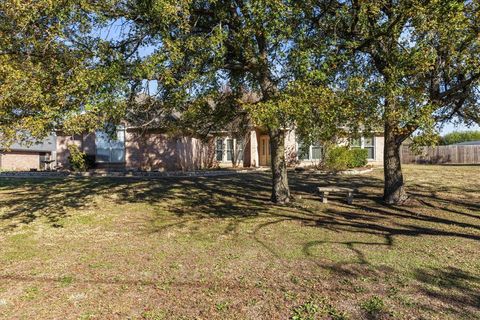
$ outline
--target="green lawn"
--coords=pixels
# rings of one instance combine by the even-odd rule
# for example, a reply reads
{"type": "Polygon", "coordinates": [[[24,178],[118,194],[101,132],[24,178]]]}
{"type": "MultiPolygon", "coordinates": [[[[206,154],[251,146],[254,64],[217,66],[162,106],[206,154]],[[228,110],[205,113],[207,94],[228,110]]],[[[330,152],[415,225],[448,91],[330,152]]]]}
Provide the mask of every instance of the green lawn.
{"type": "Polygon", "coordinates": [[[329,176],[291,172],[290,179],[296,201],[289,206],[273,206],[269,201],[269,173],[254,173],[204,178],[169,178],[153,180],[89,178],[82,179],[22,180],[0,179],[0,319],[274,319],[361,319],[472,319],[480,315],[480,166],[405,166],[405,173],[410,193],[414,196],[407,207],[385,207],[380,204],[382,189],[382,170],[360,176],[329,176]],[[318,185],[359,186],[360,194],[351,206],[339,198],[332,198],[328,205],[321,204],[313,192],[318,185]]]}

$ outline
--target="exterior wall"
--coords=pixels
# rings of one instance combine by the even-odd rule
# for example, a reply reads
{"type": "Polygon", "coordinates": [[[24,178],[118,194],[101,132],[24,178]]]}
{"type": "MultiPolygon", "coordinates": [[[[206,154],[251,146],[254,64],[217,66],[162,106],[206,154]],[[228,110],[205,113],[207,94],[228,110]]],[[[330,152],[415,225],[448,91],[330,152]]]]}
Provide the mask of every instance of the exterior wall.
{"type": "MultiPolygon", "coordinates": [[[[127,130],[125,137],[125,163],[115,164],[99,164],[99,167],[168,171],[182,170],[187,171],[213,167],[216,163],[215,158],[215,139],[205,142],[195,138],[182,136],[174,137],[159,133],[145,133],[141,135],[136,132],[127,130]]],[[[78,136],[57,136],[57,165],[61,168],[68,168],[68,144],[74,143],[89,155],[96,155],[95,133],[78,136]]],[[[263,133],[257,128],[252,130],[244,148],[244,167],[259,167],[259,138],[263,133]]],[[[298,161],[297,157],[298,151],[295,130],[287,132],[285,144],[287,163],[291,166],[305,166],[318,164],[318,160],[310,161],[298,161]]],[[[383,165],[384,137],[380,135],[375,135],[375,160],[369,160],[370,165],[383,165]]],[[[37,153],[36,163],[34,168],[38,167],[39,158],[37,153]]]]}
{"type": "Polygon", "coordinates": [[[89,133],[82,136],[82,142],[81,140],[83,152],[84,151],[87,155],[96,155],[96,148],[95,137],[95,133],[89,133]]]}
{"type": "MultiPolygon", "coordinates": [[[[375,166],[383,166],[384,152],[384,136],[377,133],[374,137],[374,144],[375,154],[374,159],[368,159],[368,164],[375,166]]],[[[294,136],[295,146],[295,161],[291,160],[290,164],[295,164],[298,166],[310,166],[319,164],[319,160],[304,160],[300,161],[296,158],[299,152],[297,143],[294,136]]],[[[344,146],[348,144],[348,140],[343,140],[339,142],[338,141],[338,145],[344,145],[344,146]]]]}
{"type": "MultiPolygon", "coordinates": [[[[181,170],[196,170],[213,166],[214,154],[214,146],[210,143],[204,143],[198,139],[191,137],[170,137],[164,134],[158,133],[146,133],[141,135],[135,132],[127,130],[125,136],[125,163],[100,163],[96,165],[100,168],[119,169],[148,170],[170,171],[181,170]]],[[[84,152],[89,155],[96,155],[95,136],[95,132],[82,135],[74,136],[63,136],[59,135],[57,138],[57,165],[61,168],[69,168],[68,158],[69,156],[68,144],[76,144],[84,152]]]]}
{"type": "Polygon", "coordinates": [[[251,146],[252,142],[251,135],[252,137],[251,131],[248,135],[244,148],[244,159],[243,163],[244,167],[251,167],[252,161],[252,157],[251,146]]]}
{"type": "Polygon", "coordinates": [[[77,145],[83,151],[83,136],[79,135],[71,136],[67,136],[57,135],[57,155],[56,159],[57,163],[57,167],[62,168],[68,168],[69,166],[68,157],[71,155],[68,149],[68,145],[73,144],[77,145]]]}
{"type": "Polygon", "coordinates": [[[40,154],[35,152],[7,152],[3,153],[0,153],[0,168],[4,170],[15,171],[30,171],[28,170],[33,169],[40,170],[40,154]]]}
{"type": "Polygon", "coordinates": [[[191,170],[196,170],[213,166],[214,154],[214,147],[212,143],[205,143],[198,139],[191,137],[170,137],[164,134],[156,133],[148,133],[140,135],[134,132],[126,132],[126,159],[125,168],[131,169],[169,171],[180,170],[186,171],[191,170]]]}
{"type": "Polygon", "coordinates": [[[298,150],[297,149],[296,137],[295,130],[291,130],[286,134],[285,145],[285,153],[287,164],[287,165],[291,166],[296,164],[298,162],[297,159],[298,150]]]}
{"type": "Polygon", "coordinates": [[[213,167],[214,163],[215,152],[215,148],[212,140],[207,142],[203,142],[199,139],[191,137],[179,137],[175,139],[176,141],[177,167],[183,171],[195,170],[209,168],[213,167]]]}
{"type": "Polygon", "coordinates": [[[168,139],[167,137],[160,134],[149,134],[139,135],[133,132],[127,131],[125,139],[126,163],[126,168],[145,170],[173,170],[178,169],[176,158],[176,142],[168,139]]]}

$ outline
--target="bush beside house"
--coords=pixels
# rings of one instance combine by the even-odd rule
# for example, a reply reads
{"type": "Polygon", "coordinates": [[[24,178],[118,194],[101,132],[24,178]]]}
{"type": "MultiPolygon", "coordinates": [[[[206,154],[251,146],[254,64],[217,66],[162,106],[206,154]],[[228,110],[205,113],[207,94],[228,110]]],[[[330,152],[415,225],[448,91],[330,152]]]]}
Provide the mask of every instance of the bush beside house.
{"type": "Polygon", "coordinates": [[[68,158],[69,163],[72,170],[78,172],[84,172],[94,167],[95,163],[95,159],[94,156],[90,156],[80,150],[78,146],[74,144],[69,144],[68,149],[70,154],[68,158]]]}
{"type": "Polygon", "coordinates": [[[351,149],[347,147],[343,146],[333,147],[328,149],[325,156],[324,167],[329,170],[335,171],[339,171],[366,166],[368,162],[367,160],[368,154],[367,150],[363,149],[351,149]]]}

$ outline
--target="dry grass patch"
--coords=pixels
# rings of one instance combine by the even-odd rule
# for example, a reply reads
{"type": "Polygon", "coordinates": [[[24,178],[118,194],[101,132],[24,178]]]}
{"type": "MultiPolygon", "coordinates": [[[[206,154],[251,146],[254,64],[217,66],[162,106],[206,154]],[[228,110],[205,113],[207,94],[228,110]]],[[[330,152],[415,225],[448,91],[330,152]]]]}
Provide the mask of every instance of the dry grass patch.
{"type": "Polygon", "coordinates": [[[391,319],[472,319],[480,313],[480,187],[478,166],[406,166],[405,171],[412,200],[407,207],[381,206],[382,170],[363,176],[330,176],[291,172],[292,189],[297,200],[289,206],[273,206],[269,201],[269,179],[268,172],[194,179],[178,178],[151,180],[107,179],[1,180],[0,186],[0,318],[79,319],[286,319],[391,319]],[[353,205],[346,205],[341,198],[335,198],[327,205],[321,204],[315,192],[316,186],[355,186],[360,192],[353,205]]]}

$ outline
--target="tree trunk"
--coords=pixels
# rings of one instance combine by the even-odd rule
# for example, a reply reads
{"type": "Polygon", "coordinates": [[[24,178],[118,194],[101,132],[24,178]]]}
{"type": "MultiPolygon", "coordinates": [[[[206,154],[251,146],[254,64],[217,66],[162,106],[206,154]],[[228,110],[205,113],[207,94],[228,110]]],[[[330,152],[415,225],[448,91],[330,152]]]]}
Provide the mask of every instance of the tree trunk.
{"type": "Polygon", "coordinates": [[[401,166],[400,150],[401,146],[401,139],[398,139],[393,131],[393,127],[386,122],[385,127],[384,164],[384,201],[388,204],[402,204],[408,197],[405,190],[403,176],[401,166]]]}
{"type": "Polygon", "coordinates": [[[286,160],[285,157],[285,131],[277,129],[270,131],[271,160],[272,178],[272,190],[271,201],[275,203],[280,203],[282,204],[290,202],[290,191],[288,181],[286,160]]]}

